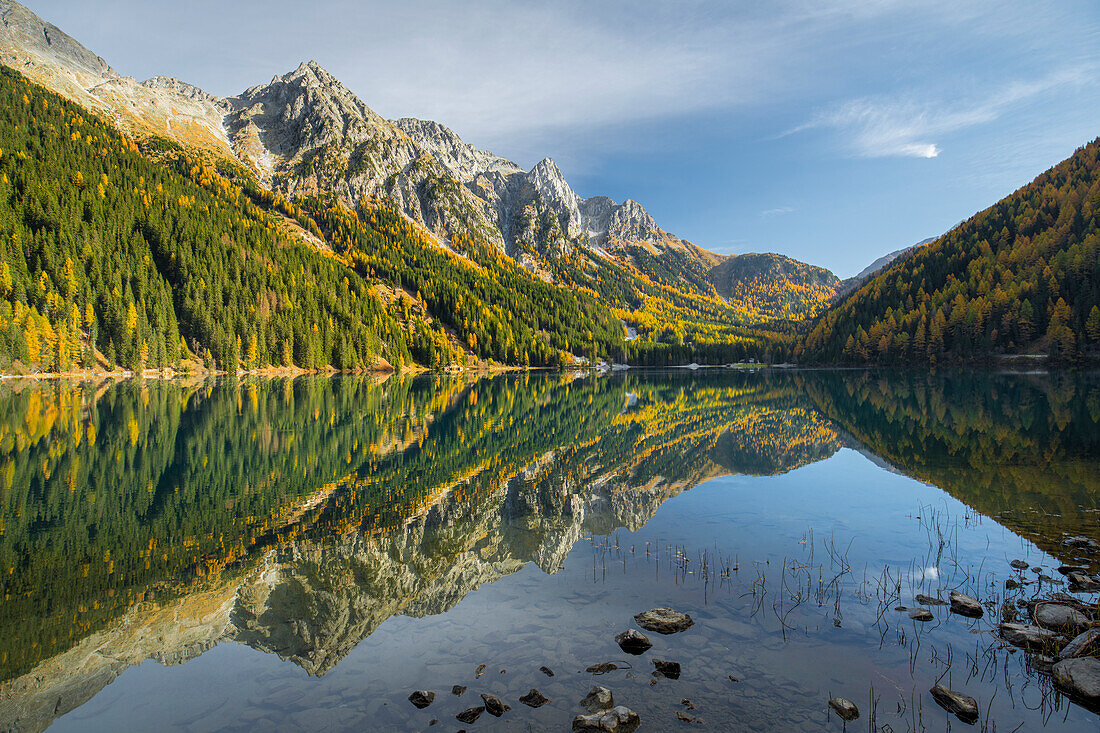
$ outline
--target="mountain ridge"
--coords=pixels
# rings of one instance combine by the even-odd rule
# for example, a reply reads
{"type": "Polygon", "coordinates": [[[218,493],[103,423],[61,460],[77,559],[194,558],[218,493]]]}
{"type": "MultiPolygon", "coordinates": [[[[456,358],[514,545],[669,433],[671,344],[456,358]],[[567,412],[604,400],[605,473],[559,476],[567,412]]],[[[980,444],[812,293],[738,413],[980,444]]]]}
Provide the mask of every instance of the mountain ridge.
{"type": "Polygon", "coordinates": [[[178,78],[157,75],[140,83],[115,71],[100,57],[17,2],[6,0],[0,4],[4,25],[0,30],[0,58],[54,91],[110,116],[121,129],[137,136],[158,136],[244,165],[274,192],[290,197],[333,194],[354,209],[367,199],[389,201],[446,247],[455,236],[481,237],[531,271],[547,272],[537,261],[585,247],[630,266],[636,264],[626,248],[637,244],[656,254],[672,249],[712,266],[728,258],[683,240],[660,228],[644,206],[631,198],[618,203],[607,196],[579,197],[549,156],[527,171],[512,161],[471,145],[442,123],[407,117],[386,121],[314,60],[306,61],[293,70],[230,97],[219,97],[178,78]]]}

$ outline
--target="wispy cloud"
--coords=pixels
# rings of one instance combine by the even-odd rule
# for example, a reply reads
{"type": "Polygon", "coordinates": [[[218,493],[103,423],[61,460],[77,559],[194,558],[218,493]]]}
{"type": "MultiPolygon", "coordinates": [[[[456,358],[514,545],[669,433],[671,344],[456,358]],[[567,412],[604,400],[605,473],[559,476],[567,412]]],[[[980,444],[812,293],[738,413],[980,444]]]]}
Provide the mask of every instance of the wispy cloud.
{"type": "Polygon", "coordinates": [[[1058,87],[1081,83],[1092,74],[1089,68],[1075,68],[1060,71],[1038,80],[1012,83],[977,101],[967,103],[919,102],[909,98],[859,98],[820,110],[807,122],[783,133],[783,137],[819,127],[837,130],[845,147],[857,157],[903,157],[936,158],[941,152],[941,140],[955,132],[994,121],[1014,108],[1058,87]]]}
{"type": "Polygon", "coordinates": [[[795,208],[790,206],[781,206],[779,207],[771,208],[760,211],[760,217],[769,217],[782,214],[791,213],[795,211],[795,208]]]}

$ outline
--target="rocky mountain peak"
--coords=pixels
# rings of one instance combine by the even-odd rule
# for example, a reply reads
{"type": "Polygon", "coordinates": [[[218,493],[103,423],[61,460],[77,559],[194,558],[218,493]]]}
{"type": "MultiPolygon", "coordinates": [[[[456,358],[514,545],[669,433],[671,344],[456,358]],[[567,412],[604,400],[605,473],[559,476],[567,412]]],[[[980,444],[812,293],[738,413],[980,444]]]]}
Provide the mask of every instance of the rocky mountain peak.
{"type": "Polygon", "coordinates": [[[141,86],[151,89],[160,89],[169,90],[181,96],[197,101],[218,104],[222,103],[221,99],[191,84],[169,76],[158,75],[141,82],[141,86]]]}
{"type": "Polygon", "coordinates": [[[569,185],[564,176],[553,160],[549,156],[538,163],[527,175],[527,179],[544,202],[553,208],[562,220],[562,227],[569,237],[574,237],[580,234],[582,230],[580,208],[582,201],[569,185]]]}
{"type": "Polygon", "coordinates": [[[431,153],[447,170],[457,180],[465,182],[483,174],[498,173],[507,176],[523,172],[522,168],[511,161],[487,151],[481,150],[463,141],[453,130],[435,121],[412,118],[402,118],[391,122],[410,137],[418,145],[431,153]]]}
{"type": "Polygon", "coordinates": [[[121,77],[105,61],[55,26],[43,20],[21,4],[7,0],[1,0],[0,5],[0,51],[5,55],[15,52],[21,55],[28,53],[37,56],[40,60],[54,62],[70,70],[99,77],[112,79],[121,77]]]}

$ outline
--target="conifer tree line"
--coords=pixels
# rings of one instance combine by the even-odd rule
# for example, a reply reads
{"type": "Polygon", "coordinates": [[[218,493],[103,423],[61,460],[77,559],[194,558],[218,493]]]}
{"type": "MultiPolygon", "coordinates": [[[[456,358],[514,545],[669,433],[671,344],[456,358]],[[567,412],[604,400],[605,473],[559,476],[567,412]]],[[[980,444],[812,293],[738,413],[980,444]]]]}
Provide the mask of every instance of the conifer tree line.
{"type": "Polygon", "coordinates": [[[177,153],[163,164],[148,159],[131,141],[85,110],[25,81],[17,72],[0,68],[0,361],[3,369],[58,370],[95,366],[97,349],[109,365],[134,370],[176,365],[189,358],[228,371],[274,365],[316,368],[328,365],[348,369],[367,367],[379,356],[397,364],[411,361],[402,327],[368,282],[340,259],[294,241],[280,232],[276,219],[211,168],[177,153]]]}
{"type": "Polygon", "coordinates": [[[803,360],[822,362],[924,364],[982,361],[996,354],[1046,353],[1056,362],[1071,364],[1100,353],[1100,140],[1095,140],[1002,201],[972,217],[935,242],[902,259],[821,317],[795,353],[803,360]]]}

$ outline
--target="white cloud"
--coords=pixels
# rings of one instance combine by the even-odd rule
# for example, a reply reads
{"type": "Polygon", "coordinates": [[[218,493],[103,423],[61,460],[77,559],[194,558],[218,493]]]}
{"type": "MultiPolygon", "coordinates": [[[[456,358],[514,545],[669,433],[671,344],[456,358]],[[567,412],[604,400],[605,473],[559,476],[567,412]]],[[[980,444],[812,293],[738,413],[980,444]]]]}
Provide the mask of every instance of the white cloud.
{"type": "Polygon", "coordinates": [[[788,206],[782,206],[763,210],[759,214],[763,217],[768,217],[782,214],[791,213],[795,211],[794,207],[788,206]]]}
{"type": "Polygon", "coordinates": [[[936,158],[941,152],[939,140],[955,132],[994,121],[1018,105],[1025,103],[1055,88],[1084,82],[1092,73],[1086,68],[1076,68],[1057,72],[1039,80],[1011,83],[992,94],[978,100],[952,104],[946,103],[918,102],[907,98],[859,98],[820,110],[807,122],[783,134],[788,135],[816,128],[836,129],[848,151],[857,157],[903,157],[936,158]]]}

